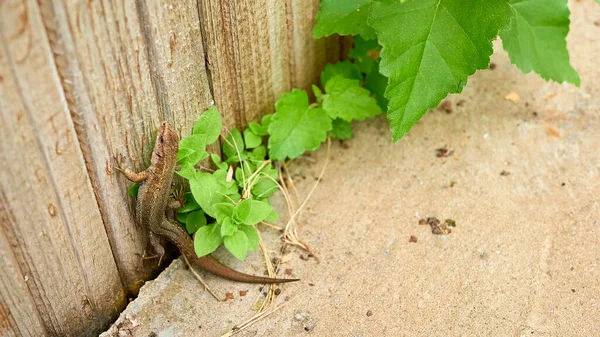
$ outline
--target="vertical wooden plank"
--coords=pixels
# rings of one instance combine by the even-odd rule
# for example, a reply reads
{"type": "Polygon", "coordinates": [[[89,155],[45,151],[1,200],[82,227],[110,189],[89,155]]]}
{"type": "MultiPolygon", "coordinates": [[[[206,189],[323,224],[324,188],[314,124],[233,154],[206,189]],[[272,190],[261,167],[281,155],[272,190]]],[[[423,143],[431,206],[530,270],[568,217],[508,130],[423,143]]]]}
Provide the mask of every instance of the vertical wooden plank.
{"type": "Polygon", "coordinates": [[[196,0],[167,2],[153,1],[124,1],[64,2],[42,1],[49,24],[56,23],[57,38],[52,40],[59,69],[82,150],[121,277],[128,293],[135,294],[156,268],[156,260],[141,260],[146,248],[147,236],[144,230],[135,225],[129,198],[125,193],[129,183],[112,170],[113,156],[124,155],[127,159],[126,164],[139,171],[148,166],[156,125],[166,118],[184,134],[188,133],[200,113],[211,105],[212,98],[207,77],[196,0]]]}
{"type": "Polygon", "coordinates": [[[288,37],[292,51],[290,57],[292,75],[294,87],[306,90],[312,95],[311,85],[320,83],[320,73],[327,63],[336,63],[340,58],[340,38],[336,35],[330,37],[317,40],[313,39],[313,35],[312,31],[316,22],[315,18],[319,8],[319,0],[289,0],[288,11],[288,37]]]}
{"type": "MultiPolygon", "coordinates": [[[[2,271],[0,274],[0,336],[12,337],[13,336],[44,336],[48,334],[38,313],[35,302],[27,286],[27,282],[29,282],[29,277],[23,274],[19,266],[19,262],[12,250],[20,245],[13,234],[10,238],[9,235],[12,231],[8,226],[9,223],[16,223],[16,219],[9,219],[10,213],[6,208],[8,205],[6,197],[4,193],[4,188],[0,188],[0,267],[2,271]]],[[[4,61],[3,49],[0,49],[0,64],[4,65],[4,61]]],[[[0,94],[4,92],[0,84],[0,94]]]]}
{"type": "Polygon", "coordinates": [[[311,36],[319,0],[302,1],[292,0],[283,1],[267,0],[256,1],[252,0],[223,1],[217,0],[200,0],[200,15],[209,62],[216,105],[222,111],[226,127],[241,127],[263,115],[274,111],[274,104],[281,94],[297,87],[309,90],[312,83],[317,83],[321,70],[327,62],[336,62],[339,58],[340,51],[338,38],[315,40],[311,36]]]}
{"type": "MultiPolygon", "coordinates": [[[[8,289],[9,294],[3,294],[3,302],[26,287],[34,304],[39,318],[35,319],[36,312],[29,313],[32,317],[25,321],[15,320],[15,330],[27,331],[23,325],[40,320],[49,335],[85,335],[98,331],[118,314],[117,310],[125,304],[125,295],[114,260],[77,139],[38,5],[34,2],[5,1],[1,3],[0,22],[1,59],[0,64],[0,122],[1,152],[6,163],[0,172],[3,241],[9,241],[13,258],[0,261],[3,270],[18,267],[24,282],[18,288],[6,283],[2,288],[8,289]]],[[[12,316],[18,315],[20,309],[9,307],[12,316]]]]}

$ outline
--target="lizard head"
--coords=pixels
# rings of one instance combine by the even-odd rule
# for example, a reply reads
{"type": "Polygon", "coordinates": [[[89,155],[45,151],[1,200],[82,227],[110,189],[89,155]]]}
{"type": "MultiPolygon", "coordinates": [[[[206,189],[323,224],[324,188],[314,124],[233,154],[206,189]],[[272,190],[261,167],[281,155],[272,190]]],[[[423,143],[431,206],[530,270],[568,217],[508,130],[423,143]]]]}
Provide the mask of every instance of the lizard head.
{"type": "Polygon", "coordinates": [[[168,156],[176,156],[178,148],[179,137],[176,132],[167,121],[163,121],[160,125],[158,130],[157,135],[153,156],[157,156],[161,158],[168,156]]]}

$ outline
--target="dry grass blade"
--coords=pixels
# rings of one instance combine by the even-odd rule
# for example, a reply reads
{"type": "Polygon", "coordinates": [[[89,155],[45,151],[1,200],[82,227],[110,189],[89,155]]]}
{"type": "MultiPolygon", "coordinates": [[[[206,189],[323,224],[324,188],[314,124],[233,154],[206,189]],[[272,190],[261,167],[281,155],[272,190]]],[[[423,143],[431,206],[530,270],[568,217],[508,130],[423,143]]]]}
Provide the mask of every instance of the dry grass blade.
{"type": "Polygon", "coordinates": [[[298,238],[297,229],[294,225],[296,224],[296,219],[305,206],[312,195],[316,189],[316,188],[322,179],[328,165],[330,156],[331,140],[328,136],[327,145],[327,153],[325,162],[321,171],[315,183],[309,193],[300,206],[292,216],[288,222],[285,227],[284,236],[284,242],[287,244],[299,247],[303,249],[309,253],[313,256],[319,261],[318,256],[303,242],[298,238]]]}
{"type": "Polygon", "coordinates": [[[185,261],[189,268],[189,269],[198,280],[212,296],[216,299],[221,302],[225,300],[224,299],[220,299],[211,289],[203,279],[196,271],[190,263],[185,255],[182,255],[185,261]]]}

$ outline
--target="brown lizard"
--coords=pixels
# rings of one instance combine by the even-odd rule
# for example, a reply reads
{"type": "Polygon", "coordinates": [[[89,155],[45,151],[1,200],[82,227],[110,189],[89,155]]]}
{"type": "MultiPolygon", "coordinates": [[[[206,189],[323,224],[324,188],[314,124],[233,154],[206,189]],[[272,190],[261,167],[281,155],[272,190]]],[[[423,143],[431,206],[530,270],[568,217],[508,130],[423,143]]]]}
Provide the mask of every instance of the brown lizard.
{"type": "Polygon", "coordinates": [[[179,138],[177,134],[167,121],[163,121],[159,128],[151,160],[151,165],[145,170],[139,173],[117,167],[124,175],[128,179],[139,184],[136,206],[136,221],[150,232],[150,241],[157,254],[162,257],[164,250],[154,235],[165,237],[177,247],[191,265],[195,266],[221,277],[235,281],[247,283],[280,283],[298,281],[298,279],[283,279],[262,277],[245,274],[225,266],[209,255],[201,257],[196,256],[192,240],[182,226],[167,218],[166,213],[173,175],[176,166],[179,138]]]}

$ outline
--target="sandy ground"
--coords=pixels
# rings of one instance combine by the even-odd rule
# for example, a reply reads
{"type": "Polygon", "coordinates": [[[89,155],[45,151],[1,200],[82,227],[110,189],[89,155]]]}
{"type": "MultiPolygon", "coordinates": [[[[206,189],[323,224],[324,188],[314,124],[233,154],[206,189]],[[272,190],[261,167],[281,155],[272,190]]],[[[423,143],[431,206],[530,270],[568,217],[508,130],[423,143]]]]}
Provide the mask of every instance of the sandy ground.
{"type": "MultiPolygon", "coordinates": [[[[522,75],[510,62],[498,43],[492,59],[496,69],[476,73],[461,95],[450,96],[452,113],[438,109],[427,114],[404,139],[392,145],[384,118],[354,124],[356,137],[344,145],[334,141],[326,174],[307,205],[299,230],[299,236],[320,254],[321,262],[301,259],[302,252],[292,249],[291,260],[284,266],[303,281],[282,286],[278,302],[288,303],[280,310],[237,335],[248,336],[600,336],[600,82],[600,6],[589,0],[571,3],[573,23],[568,41],[573,63],[583,78],[581,88],[545,82],[534,74],[522,75]],[[433,235],[429,226],[419,225],[419,219],[429,216],[457,221],[449,235],[433,235]],[[517,103],[504,98],[513,91],[521,98],[517,103]],[[449,149],[449,157],[437,157],[437,148],[449,149]],[[413,234],[418,242],[409,242],[413,234]]],[[[234,299],[221,304],[208,295],[178,260],[156,280],[147,284],[123,314],[119,325],[126,336],[219,336],[253,315],[252,305],[260,295],[260,286],[228,282],[207,274],[205,279],[218,294],[233,293],[234,299]]],[[[295,161],[290,168],[301,196],[307,195],[327,158],[325,147],[306,158],[295,161]]],[[[263,274],[260,252],[251,255],[246,265],[235,261],[221,251],[222,261],[247,273],[263,274]]],[[[277,252],[280,245],[275,230],[262,229],[267,245],[277,252]]],[[[273,201],[283,210],[283,197],[276,195],[273,201]]]]}

